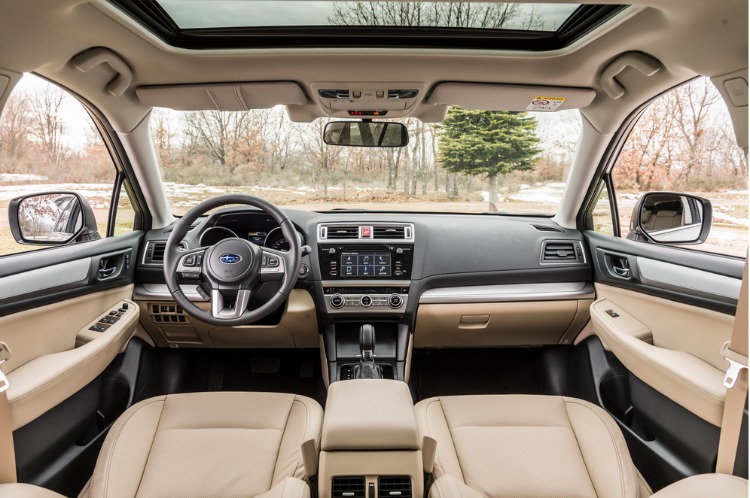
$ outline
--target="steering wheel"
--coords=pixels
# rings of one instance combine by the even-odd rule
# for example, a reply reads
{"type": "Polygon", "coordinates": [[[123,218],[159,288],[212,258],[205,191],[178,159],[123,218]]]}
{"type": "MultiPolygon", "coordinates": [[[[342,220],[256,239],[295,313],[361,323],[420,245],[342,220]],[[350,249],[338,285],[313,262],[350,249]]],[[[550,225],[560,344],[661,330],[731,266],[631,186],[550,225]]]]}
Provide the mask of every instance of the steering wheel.
{"type": "Polygon", "coordinates": [[[165,250],[163,271],[167,286],[175,301],[190,315],[208,324],[220,326],[246,325],[257,321],[275,311],[287,298],[297,281],[301,250],[300,243],[293,223],[280,209],[264,199],[244,194],[228,194],[204,201],[191,209],[177,222],[168,239],[165,250]],[[244,239],[235,237],[223,240],[211,246],[206,246],[186,251],[178,251],[179,245],[192,223],[207,211],[230,204],[242,204],[259,208],[272,217],[279,225],[290,247],[288,253],[258,246],[244,239]],[[201,309],[185,296],[178,283],[178,274],[192,279],[199,278],[201,282],[197,289],[203,298],[211,301],[210,311],[201,309]],[[270,281],[281,281],[281,287],[272,297],[255,309],[247,309],[250,298],[264,283],[270,281]]]}

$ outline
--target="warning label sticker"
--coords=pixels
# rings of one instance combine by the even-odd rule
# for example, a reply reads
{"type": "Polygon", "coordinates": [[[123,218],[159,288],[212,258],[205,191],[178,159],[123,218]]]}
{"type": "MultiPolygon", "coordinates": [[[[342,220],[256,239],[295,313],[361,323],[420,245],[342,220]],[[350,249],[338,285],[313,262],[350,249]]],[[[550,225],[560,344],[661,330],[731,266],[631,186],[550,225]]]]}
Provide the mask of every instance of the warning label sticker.
{"type": "Polygon", "coordinates": [[[563,97],[536,96],[526,108],[527,111],[548,112],[557,110],[567,99],[563,97]]]}

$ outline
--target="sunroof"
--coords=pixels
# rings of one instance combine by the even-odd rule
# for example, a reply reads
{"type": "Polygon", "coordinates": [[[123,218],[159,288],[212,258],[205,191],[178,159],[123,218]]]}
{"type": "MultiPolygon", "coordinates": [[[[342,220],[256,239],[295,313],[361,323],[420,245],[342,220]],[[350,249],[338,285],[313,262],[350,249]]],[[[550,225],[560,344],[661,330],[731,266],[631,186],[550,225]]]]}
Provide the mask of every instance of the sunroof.
{"type": "Polygon", "coordinates": [[[370,27],[374,26],[485,29],[502,30],[556,31],[580,5],[576,4],[533,4],[465,2],[426,2],[377,1],[369,2],[290,0],[162,0],[158,2],[181,29],[304,26],[345,26],[370,27]]]}
{"type": "Polygon", "coordinates": [[[625,5],[586,5],[563,3],[507,3],[480,1],[419,1],[379,0],[373,1],[309,0],[109,0],[171,45],[192,49],[282,47],[341,47],[345,46],[481,48],[542,51],[562,48],[623,9],[625,5]]]}

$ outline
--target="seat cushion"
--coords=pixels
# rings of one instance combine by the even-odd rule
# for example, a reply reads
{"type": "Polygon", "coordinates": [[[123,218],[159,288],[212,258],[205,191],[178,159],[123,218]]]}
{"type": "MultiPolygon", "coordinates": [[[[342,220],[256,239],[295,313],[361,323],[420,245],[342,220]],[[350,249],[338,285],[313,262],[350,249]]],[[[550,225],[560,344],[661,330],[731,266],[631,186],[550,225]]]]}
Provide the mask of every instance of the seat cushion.
{"type": "MultiPolygon", "coordinates": [[[[621,432],[609,415],[597,406],[578,399],[550,396],[502,395],[456,396],[425,399],[416,405],[417,419],[421,436],[429,436],[437,441],[437,452],[433,473],[439,482],[442,476],[452,476],[451,481],[446,480],[431,493],[431,497],[444,497],[447,489],[459,489],[463,484],[486,498],[523,497],[566,498],[637,498],[639,494],[637,476],[621,432]]],[[[462,495],[471,496],[467,490],[462,495]]]]}
{"type": "Polygon", "coordinates": [[[323,412],[321,408],[313,399],[287,394],[265,393],[192,393],[151,398],[135,405],[126,411],[112,427],[101,450],[89,488],[88,496],[117,498],[146,497],[254,497],[275,490],[266,496],[300,496],[307,487],[289,483],[287,479],[306,480],[300,445],[313,438],[319,448],[323,412]]]}

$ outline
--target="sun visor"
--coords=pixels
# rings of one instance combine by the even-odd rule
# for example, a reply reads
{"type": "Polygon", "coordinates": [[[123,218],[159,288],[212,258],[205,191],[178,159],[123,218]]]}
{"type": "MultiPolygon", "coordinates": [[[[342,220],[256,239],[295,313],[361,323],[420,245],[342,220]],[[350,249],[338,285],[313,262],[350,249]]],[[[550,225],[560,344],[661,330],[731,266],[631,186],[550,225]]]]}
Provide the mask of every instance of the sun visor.
{"type": "Polygon", "coordinates": [[[264,109],[271,108],[277,105],[302,105],[307,103],[307,98],[298,84],[293,82],[255,82],[251,83],[149,86],[139,87],[136,91],[138,97],[143,104],[152,107],[163,107],[183,111],[215,110],[230,111],[241,111],[253,109],[264,109]]]}
{"type": "Polygon", "coordinates": [[[454,105],[462,108],[476,110],[520,111],[550,112],[587,107],[597,95],[594,90],[587,88],[497,84],[447,82],[437,84],[428,98],[426,103],[432,105],[454,105]]]}

